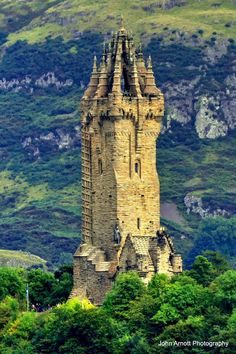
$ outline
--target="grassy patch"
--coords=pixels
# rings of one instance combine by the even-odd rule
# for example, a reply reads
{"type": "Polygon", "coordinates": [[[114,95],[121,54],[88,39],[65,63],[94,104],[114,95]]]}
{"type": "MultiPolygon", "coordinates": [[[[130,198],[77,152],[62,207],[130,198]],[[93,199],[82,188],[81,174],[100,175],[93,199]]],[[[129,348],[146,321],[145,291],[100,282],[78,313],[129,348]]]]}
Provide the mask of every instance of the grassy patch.
{"type": "Polygon", "coordinates": [[[27,268],[32,267],[41,267],[46,269],[46,260],[43,259],[28,252],[17,251],[5,250],[0,250],[0,266],[5,266],[10,267],[8,266],[19,267],[27,268]]]}
{"type": "MultiPolygon", "coordinates": [[[[96,29],[99,32],[104,33],[118,27],[119,18],[121,13],[124,15],[124,19],[131,30],[139,36],[145,33],[150,35],[154,32],[165,33],[166,28],[183,31],[190,34],[198,32],[200,28],[203,37],[208,38],[216,31],[221,37],[236,38],[236,32],[234,21],[236,12],[235,5],[229,0],[219,1],[219,6],[215,6],[215,0],[194,1],[192,0],[187,1],[185,6],[180,7],[176,6],[171,9],[164,9],[161,5],[163,1],[156,1],[154,7],[152,1],[146,1],[138,0],[134,2],[121,0],[108,0],[100,2],[94,1],[75,0],[70,2],[69,7],[67,1],[47,1],[45,7],[41,6],[39,11],[39,1],[34,1],[30,9],[28,7],[28,16],[31,14],[32,20],[29,25],[23,23],[19,30],[10,34],[8,38],[10,43],[20,39],[33,43],[44,40],[47,36],[54,36],[61,35],[67,40],[71,39],[76,31],[83,31],[96,29]]],[[[27,9],[17,6],[15,11],[22,15],[22,22],[27,13],[27,9]]]]}

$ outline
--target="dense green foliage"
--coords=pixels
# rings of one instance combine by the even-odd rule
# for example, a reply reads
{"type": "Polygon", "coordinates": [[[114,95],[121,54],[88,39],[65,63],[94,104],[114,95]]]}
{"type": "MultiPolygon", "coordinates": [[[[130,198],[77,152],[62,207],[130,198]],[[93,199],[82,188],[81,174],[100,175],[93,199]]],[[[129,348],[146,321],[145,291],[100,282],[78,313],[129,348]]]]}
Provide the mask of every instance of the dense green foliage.
{"type": "MultiPolygon", "coordinates": [[[[180,43],[175,43],[166,45],[163,41],[163,37],[160,36],[156,37],[152,37],[148,45],[145,49],[145,53],[152,55],[154,68],[159,83],[163,84],[167,82],[176,83],[180,80],[193,80],[198,76],[200,77],[200,81],[198,85],[198,93],[205,93],[207,94],[216,92],[224,88],[225,84],[224,81],[226,77],[232,73],[232,65],[235,59],[236,51],[236,47],[234,43],[229,44],[226,55],[223,55],[217,63],[207,63],[203,53],[204,45],[200,45],[195,47],[187,46],[180,43]],[[206,69],[207,64],[207,70],[203,76],[203,66],[206,69]]],[[[211,46],[208,42],[205,46],[211,46]]]]}
{"type": "Polygon", "coordinates": [[[101,50],[99,43],[103,40],[100,35],[95,33],[85,32],[79,41],[73,40],[65,42],[61,36],[54,39],[48,38],[45,42],[37,44],[28,44],[27,41],[18,41],[7,49],[0,66],[0,77],[4,77],[8,80],[14,78],[25,77],[23,76],[29,75],[35,79],[45,73],[53,71],[60,80],[72,78],[76,84],[80,85],[81,81],[87,82],[88,76],[90,74],[93,57],[91,54],[91,47],[93,52],[98,54],[101,50]],[[37,56],[37,65],[35,65],[35,60],[37,56]],[[80,70],[82,65],[83,70],[80,70]]]}
{"type": "Polygon", "coordinates": [[[16,294],[18,298],[22,300],[24,296],[25,289],[24,284],[25,286],[22,276],[22,272],[20,269],[8,268],[0,268],[0,285],[1,283],[0,292],[0,300],[3,300],[7,295],[12,296],[16,296],[16,294]]]}
{"type": "Polygon", "coordinates": [[[235,246],[236,238],[236,218],[234,217],[227,219],[220,217],[215,218],[208,218],[204,219],[200,222],[197,230],[196,237],[193,248],[189,255],[188,262],[191,262],[196,256],[196,255],[200,254],[206,250],[218,251],[232,259],[235,259],[236,250],[235,246]]]}
{"type": "MultiPolygon", "coordinates": [[[[70,354],[112,353],[116,354],[175,353],[232,353],[236,350],[235,336],[236,330],[235,312],[236,298],[236,271],[227,269],[228,265],[222,256],[211,251],[207,255],[213,262],[202,256],[196,257],[191,270],[170,279],[165,275],[155,275],[146,287],[135,272],[130,272],[119,275],[115,282],[112,290],[108,293],[103,305],[98,309],[85,300],[81,301],[74,299],[41,313],[32,312],[19,312],[20,298],[18,301],[8,295],[0,304],[1,321],[0,326],[1,335],[0,350],[5,353],[12,354],[33,354],[42,353],[55,354],[59,353],[70,354]],[[160,346],[163,341],[172,342],[177,341],[181,342],[194,341],[205,342],[214,342],[223,341],[228,343],[228,347],[191,346],[160,346]],[[220,260],[218,267],[216,260],[220,260]]],[[[69,268],[62,268],[55,274],[32,271],[28,274],[28,280],[31,285],[30,293],[32,298],[36,297],[46,304],[48,300],[48,283],[54,287],[55,277],[61,277],[69,272],[69,268]]],[[[63,298],[59,302],[63,303],[67,297],[63,298]]]]}
{"type": "Polygon", "coordinates": [[[34,269],[34,268],[26,270],[18,268],[14,268],[0,267],[0,301],[5,299],[8,296],[16,298],[19,302],[22,309],[26,309],[26,288],[28,288],[30,304],[35,305],[45,308],[49,305],[51,306],[65,301],[68,297],[72,288],[72,266],[68,265],[64,265],[53,273],[45,271],[41,269],[34,269]]]}

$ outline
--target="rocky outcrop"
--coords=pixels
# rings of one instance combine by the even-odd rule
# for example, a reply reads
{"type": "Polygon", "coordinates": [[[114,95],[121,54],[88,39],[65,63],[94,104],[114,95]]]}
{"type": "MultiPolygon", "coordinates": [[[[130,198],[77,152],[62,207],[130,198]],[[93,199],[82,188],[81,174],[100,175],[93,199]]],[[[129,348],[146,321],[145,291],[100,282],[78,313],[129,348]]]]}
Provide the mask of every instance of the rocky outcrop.
{"type": "MultiPolygon", "coordinates": [[[[236,74],[235,72],[230,75],[227,76],[224,82],[226,88],[225,90],[225,94],[222,96],[221,101],[221,105],[223,114],[227,121],[227,123],[230,129],[234,129],[236,125],[236,74]]],[[[236,65],[234,69],[232,70],[236,71],[236,65]]]]}
{"type": "Polygon", "coordinates": [[[161,3],[162,8],[165,9],[170,9],[174,7],[184,6],[187,2],[186,0],[162,0],[161,3]]]}
{"type": "Polygon", "coordinates": [[[218,63],[217,62],[223,55],[227,54],[228,47],[228,43],[226,39],[217,39],[215,42],[214,46],[207,45],[203,52],[203,53],[207,62],[208,62],[212,64],[218,63]]]}
{"type": "MultiPolygon", "coordinates": [[[[167,9],[171,9],[174,7],[184,6],[185,5],[187,1],[185,0],[161,0],[154,2],[148,5],[146,5],[142,7],[143,10],[148,12],[152,12],[157,8],[161,8],[166,10],[167,9]]],[[[135,9],[139,8],[138,7],[137,5],[133,5],[135,6],[135,9]]]]}
{"type": "Polygon", "coordinates": [[[214,209],[214,208],[209,207],[205,207],[203,204],[202,198],[191,193],[188,193],[184,198],[184,203],[187,209],[186,210],[188,214],[191,213],[199,215],[201,218],[208,217],[222,216],[226,217],[231,215],[230,214],[227,210],[219,208],[214,209]]]}
{"type": "Polygon", "coordinates": [[[28,156],[38,159],[45,150],[49,152],[52,151],[57,151],[71,149],[74,147],[79,146],[81,141],[80,126],[77,126],[72,129],[67,131],[66,128],[58,128],[54,131],[49,131],[36,136],[29,136],[24,138],[21,144],[24,150],[27,152],[28,156]]]}
{"type": "Polygon", "coordinates": [[[182,80],[175,84],[167,82],[162,88],[165,94],[166,110],[166,114],[167,122],[166,129],[170,128],[172,120],[179,122],[183,125],[191,121],[193,113],[194,107],[193,109],[194,90],[200,78],[198,77],[192,81],[182,80]]]}
{"type": "Polygon", "coordinates": [[[43,75],[35,81],[35,86],[41,87],[42,88],[46,88],[50,86],[54,86],[58,89],[62,88],[63,87],[72,86],[73,84],[73,80],[69,79],[65,80],[66,81],[61,81],[57,78],[56,77],[54,72],[50,72],[48,73],[43,75]]]}
{"type": "Polygon", "coordinates": [[[34,80],[29,76],[24,76],[26,77],[20,79],[18,78],[14,78],[10,80],[6,80],[6,78],[4,78],[0,79],[0,91],[5,91],[18,92],[23,91],[30,92],[32,93],[35,89],[40,88],[44,88],[53,87],[57,89],[58,90],[65,87],[69,87],[73,85],[73,80],[71,79],[67,79],[64,81],[57,78],[54,72],[49,72],[44,74],[38,78],[34,80]]]}
{"type": "Polygon", "coordinates": [[[195,125],[196,131],[200,139],[201,138],[205,138],[214,139],[227,134],[228,130],[228,126],[226,122],[217,119],[219,115],[217,114],[220,108],[220,97],[213,97],[201,96],[197,102],[196,107],[197,105],[197,112],[195,120],[195,125]]]}
{"type": "Polygon", "coordinates": [[[215,139],[219,137],[226,136],[230,130],[235,128],[236,124],[236,74],[234,72],[226,77],[223,83],[223,89],[215,93],[207,94],[201,94],[201,77],[197,76],[193,81],[181,80],[176,83],[165,83],[162,87],[165,96],[166,106],[166,123],[163,129],[163,132],[171,128],[172,121],[176,121],[184,125],[193,120],[197,134],[200,139],[215,139]]]}
{"type": "Polygon", "coordinates": [[[9,91],[18,92],[22,90],[29,90],[32,86],[32,81],[31,77],[27,76],[22,79],[19,79],[15,78],[11,80],[6,80],[6,78],[4,78],[0,79],[0,91],[9,91]]]}

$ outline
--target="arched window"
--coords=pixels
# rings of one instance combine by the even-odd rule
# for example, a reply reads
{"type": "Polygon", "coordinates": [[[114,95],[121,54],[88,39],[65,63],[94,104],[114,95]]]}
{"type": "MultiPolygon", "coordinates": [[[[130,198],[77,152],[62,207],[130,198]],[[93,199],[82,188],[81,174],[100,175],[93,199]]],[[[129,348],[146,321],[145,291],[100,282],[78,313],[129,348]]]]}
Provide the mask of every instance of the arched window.
{"type": "Polygon", "coordinates": [[[140,218],[137,218],[137,228],[140,229],[140,225],[141,221],[140,223],[140,218]]]}
{"type": "Polygon", "coordinates": [[[122,90],[123,94],[128,95],[129,91],[129,83],[128,76],[127,72],[125,68],[124,67],[122,71],[121,82],[121,92],[122,90]]]}
{"type": "Polygon", "coordinates": [[[141,163],[139,160],[135,162],[135,173],[139,175],[140,179],[141,177],[141,163]]]}
{"type": "Polygon", "coordinates": [[[98,166],[99,174],[101,175],[103,172],[102,160],[100,158],[98,161],[98,166]]]}
{"type": "Polygon", "coordinates": [[[124,94],[125,90],[125,82],[124,75],[122,75],[121,80],[121,90],[124,94]]]}

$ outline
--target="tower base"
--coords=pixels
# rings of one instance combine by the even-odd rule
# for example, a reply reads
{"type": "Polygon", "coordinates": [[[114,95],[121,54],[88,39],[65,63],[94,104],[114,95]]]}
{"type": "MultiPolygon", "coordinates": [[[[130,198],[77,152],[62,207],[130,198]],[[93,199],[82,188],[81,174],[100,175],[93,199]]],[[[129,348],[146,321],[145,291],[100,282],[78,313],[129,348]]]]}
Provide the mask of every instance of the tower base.
{"type": "Polygon", "coordinates": [[[176,254],[170,236],[164,231],[158,231],[156,236],[133,236],[128,234],[121,250],[117,254],[117,259],[111,261],[107,261],[103,250],[90,244],[82,244],[76,252],[74,256],[74,286],[70,297],[79,297],[81,300],[87,298],[95,305],[101,305],[107,292],[111,289],[113,281],[119,273],[131,270],[137,271],[141,278],[145,283],[149,282],[155,273],[160,273],[172,276],[182,272],[182,259],[180,255],[176,254]]]}

